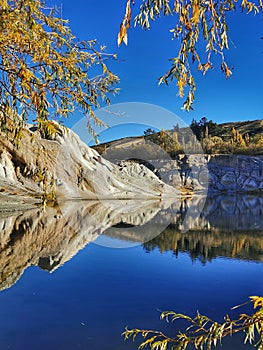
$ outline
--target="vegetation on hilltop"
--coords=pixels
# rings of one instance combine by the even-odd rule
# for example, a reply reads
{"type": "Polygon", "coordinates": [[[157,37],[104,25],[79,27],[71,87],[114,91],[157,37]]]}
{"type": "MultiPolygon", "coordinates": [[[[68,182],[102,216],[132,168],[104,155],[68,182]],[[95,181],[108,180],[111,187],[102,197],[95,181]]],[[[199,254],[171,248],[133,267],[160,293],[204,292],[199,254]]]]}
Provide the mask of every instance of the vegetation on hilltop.
{"type": "Polygon", "coordinates": [[[204,152],[210,154],[239,154],[258,155],[263,154],[263,120],[259,120],[219,124],[215,123],[211,120],[209,121],[204,117],[197,121],[193,120],[189,128],[180,128],[176,126],[171,130],[162,130],[159,132],[149,129],[145,130],[144,136],[124,138],[94,146],[98,152],[111,159],[129,158],[127,155],[131,153],[139,158],[142,153],[143,148],[145,159],[154,159],[162,156],[167,153],[173,158],[182,153],[200,153],[204,152]],[[158,148],[154,147],[156,144],[158,148]]]}
{"type": "Polygon", "coordinates": [[[214,154],[214,153],[233,154],[251,154],[255,155],[263,153],[263,120],[248,121],[231,123],[217,124],[210,120],[209,122],[205,117],[200,119],[200,121],[193,120],[190,127],[203,147],[205,153],[214,154]]]}

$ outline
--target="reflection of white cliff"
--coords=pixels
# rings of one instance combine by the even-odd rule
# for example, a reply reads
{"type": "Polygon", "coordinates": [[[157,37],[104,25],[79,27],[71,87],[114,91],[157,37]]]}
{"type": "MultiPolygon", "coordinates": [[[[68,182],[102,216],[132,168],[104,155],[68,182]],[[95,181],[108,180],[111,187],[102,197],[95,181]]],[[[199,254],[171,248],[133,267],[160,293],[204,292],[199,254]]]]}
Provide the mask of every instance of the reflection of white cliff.
{"type": "MultiPolygon", "coordinates": [[[[2,269],[0,272],[1,279],[0,288],[4,289],[9,287],[16,282],[26,268],[33,265],[38,265],[46,270],[53,271],[70,259],[81,249],[94,240],[110,226],[125,223],[134,226],[143,226],[147,222],[151,221],[162,208],[165,204],[159,201],[118,201],[114,201],[67,201],[58,208],[35,209],[9,217],[2,217],[0,221],[0,226],[2,229],[0,235],[0,265],[2,269]]],[[[153,238],[153,232],[147,239],[153,238]]]]}
{"type": "Polygon", "coordinates": [[[254,196],[247,194],[243,194],[238,196],[234,195],[230,196],[224,195],[213,197],[207,197],[205,205],[202,212],[202,216],[206,218],[209,222],[212,227],[224,229],[235,230],[263,230],[263,198],[259,196],[254,196]]]}
{"type": "Polygon", "coordinates": [[[154,238],[170,224],[177,234],[191,230],[198,230],[201,234],[205,230],[220,232],[220,229],[225,230],[249,232],[263,230],[262,209],[263,199],[259,197],[245,196],[239,197],[207,197],[205,204],[202,197],[197,197],[190,200],[170,202],[164,201],[137,201],[133,200],[93,201],[69,201],[62,203],[59,208],[36,209],[17,214],[13,216],[1,215],[0,222],[0,289],[4,289],[13,285],[20,277],[25,269],[30,266],[37,265],[46,270],[53,271],[70,259],[89,243],[94,242],[99,235],[104,234],[116,239],[132,242],[144,243],[154,238]],[[200,210],[200,204],[203,208],[201,215],[197,215],[200,210]]]}

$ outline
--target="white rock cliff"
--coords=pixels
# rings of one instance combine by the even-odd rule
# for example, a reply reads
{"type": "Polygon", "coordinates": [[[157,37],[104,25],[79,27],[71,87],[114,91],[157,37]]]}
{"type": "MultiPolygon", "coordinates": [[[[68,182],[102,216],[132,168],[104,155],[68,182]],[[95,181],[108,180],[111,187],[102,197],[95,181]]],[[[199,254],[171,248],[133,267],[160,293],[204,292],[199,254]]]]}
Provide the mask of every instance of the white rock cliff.
{"type": "Polygon", "coordinates": [[[0,146],[0,209],[4,210],[15,205],[28,205],[42,200],[44,195],[52,197],[56,195],[57,200],[80,199],[115,199],[124,198],[128,199],[135,198],[159,198],[177,196],[179,192],[161,181],[148,169],[144,166],[139,164],[126,164],[120,167],[104,159],[95,151],[82,142],[74,132],[61,126],[55,141],[43,139],[38,131],[27,129],[23,130],[23,136],[19,147],[13,145],[11,138],[7,138],[2,132],[0,146]]]}

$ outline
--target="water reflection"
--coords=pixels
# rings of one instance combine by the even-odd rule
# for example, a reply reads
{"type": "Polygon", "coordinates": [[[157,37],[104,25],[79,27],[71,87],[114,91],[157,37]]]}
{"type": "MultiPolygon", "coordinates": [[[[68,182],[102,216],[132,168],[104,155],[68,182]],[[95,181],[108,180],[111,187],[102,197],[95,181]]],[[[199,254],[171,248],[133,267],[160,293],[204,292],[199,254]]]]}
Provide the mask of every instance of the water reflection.
{"type": "Polygon", "coordinates": [[[150,252],[156,248],[162,251],[172,251],[176,254],[181,251],[188,252],[193,259],[198,258],[203,262],[221,256],[259,261],[263,261],[263,225],[262,221],[263,211],[263,198],[246,195],[241,197],[220,196],[204,198],[200,197],[172,203],[153,201],[138,202],[134,201],[103,201],[69,202],[57,208],[41,208],[9,216],[5,214],[0,217],[0,286],[1,290],[11,287],[20,277],[27,267],[35,265],[49,271],[53,271],[70,259],[80,250],[91,242],[95,242],[98,237],[104,237],[111,238],[114,242],[143,243],[146,251],[150,252]]]}
{"type": "Polygon", "coordinates": [[[263,234],[261,230],[245,231],[241,231],[215,230],[207,229],[203,231],[199,230],[192,230],[185,233],[181,233],[170,227],[165,230],[159,236],[144,244],[145,250],[149,252],[157,248],[162,252],[171,251],[176,255],[180,252],[188,252],[193,260],[198,259],[202,262],[205,263],[217,257],[222,257],[235,258],[245,260],[263,261],[263,234]]]}

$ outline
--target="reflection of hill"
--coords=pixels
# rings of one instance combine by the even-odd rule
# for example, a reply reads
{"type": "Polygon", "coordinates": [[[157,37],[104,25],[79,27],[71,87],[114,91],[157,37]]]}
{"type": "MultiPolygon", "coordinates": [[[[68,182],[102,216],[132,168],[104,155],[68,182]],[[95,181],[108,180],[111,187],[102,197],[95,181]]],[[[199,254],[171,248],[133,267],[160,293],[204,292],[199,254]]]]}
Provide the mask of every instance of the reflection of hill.
{"type": "Polygon", "coordinates": [[[263,261],[263,232],[258,230],[245,232],[239,231],[228,231],[209,229],[211,230],[195,230],[182,233],[170,227],[165,230],[157,237],[150,241],[144,244],[144,248],[149,252],[157,248],[162,252],[171,251],[177,255],[180,252],[188,252],[193,259],[199,259],[203,262],[209,261],[217,257],[226,257],[247,260],[263,261]]]}
{"type": "Polygon", "coordinates": [[[205,205],[203,209],[203,216],[209,219],[210,225],[214,227],[219,228],[230,230],[252,230],[256,229],[263,230],[263,198],[259,196],[247,195],[229,196],[207,197],[205,205]]]}
{"type": "Polygon", "coordinates": [[[204,262],[220,256],[248,260],[263,261],[263,198],[254,196],[247,195],[245,196],[229,196],[207,197],[201,212],[199,216],[194,215],[198,202],[187,210],[186,207],[184,221],[180,220],[177,214],[171,224],[159,236],[144,244],[145,249],[148,251],[158,248],[161,252],[172,251],[176,254],[179,252],[188,252],[194,260],[197,258],[204,262]],[[192,211],[192,215],[188,214],[192,211]]]}
{"type": "Polygon", "coordinates": [[[235,231],[244,230],[248,231],[255,230],[259,230],[263,231],[263,198],[259,196],[247,195],[219,195],[221,196],[201,197],[193,198],[193,199],[182,202],[182,215],[184,212],[184,221],[181,220],[181,225],[177,225],[180,221],[177,212],[177,218],[175,215],[174,223],[175,227],[182,231],[185,231],[189,229],[204,229],[208,228],[222,230],[235,231]]]}

